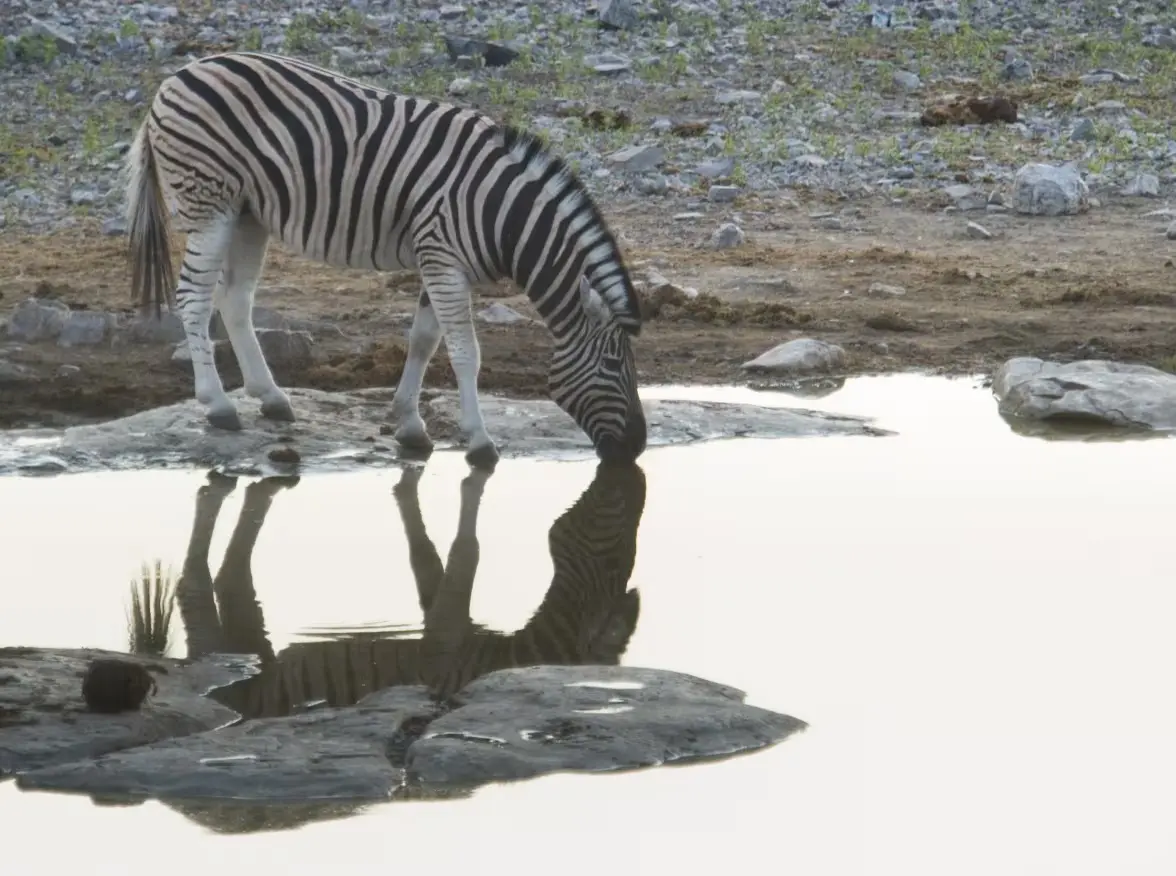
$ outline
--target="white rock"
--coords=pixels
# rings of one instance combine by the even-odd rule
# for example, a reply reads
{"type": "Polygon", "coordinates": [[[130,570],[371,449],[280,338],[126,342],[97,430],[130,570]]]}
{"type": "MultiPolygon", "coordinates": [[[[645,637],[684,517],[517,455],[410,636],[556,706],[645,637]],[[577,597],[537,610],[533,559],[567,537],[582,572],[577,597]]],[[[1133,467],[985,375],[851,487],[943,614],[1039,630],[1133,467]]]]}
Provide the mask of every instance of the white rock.
{"type": "Polygon", "coordinates": [[[1041,420],[1063,419],[1163,431],[1176,430],[1176,375],[1149,366],[1098,360],[1086,360],[1069,363],[1055,363],[1031,357],[1019,357],[1007,361],[995,374],[992,389],[1002,416],[1041,420]]]}
{"type": "Polygon", "coordinates": [[[845,361],[845,352],[842,347],[819,340],[807,338],[799,338],[780,344],[762,354],[754,360],[743,363],[742,368],[747,370],[797,374],[828,371],[841,367],[845,361]]]}
{"type": "Polygon", "coordinates": [[[868,297],[881,298],[888,298],[904,296],[906,293],[905,287],[877,282],[872,282],[868,288],[867,293],[868,297]]]}
{"type": "Polygon", "coordinates": [[[1013,196],[1013,207],[1016,212],[1024,214],[1052,216],[1081,213],[1089,208],[1089,189],[1077,169],[1070,165],[1059,166],[1037,163],[1031,163],[1021,168],[1014,179],[1013,196]]]}
{"type": "Polygon", "coordinates": [[[499,302],[493,302],[486,308],[478,312],[477,316],[480,320],[489,324],[508,325],[530,321],[528,317],[499,302]]]}

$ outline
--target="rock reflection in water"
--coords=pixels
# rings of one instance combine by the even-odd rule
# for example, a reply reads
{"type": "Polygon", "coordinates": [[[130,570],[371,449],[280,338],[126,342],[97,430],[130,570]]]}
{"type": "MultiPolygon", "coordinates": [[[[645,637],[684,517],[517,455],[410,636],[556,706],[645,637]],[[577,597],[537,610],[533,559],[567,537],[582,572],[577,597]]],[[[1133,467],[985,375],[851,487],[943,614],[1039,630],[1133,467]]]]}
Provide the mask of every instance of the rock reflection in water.
{"type": "Polygon", "coordinates": [[[275,654],[268,637],[251,570],[252,553],[275,496],[297,484],[297,478],[265,478],[248,485],[240,514],[216,577],[211,574],[207,554],[223,500],[236,488],[236,479],[213,473],[199,489],[191,537],[176,594],[190,657],[216,652],[258,654],[261,674],[212,693],[214,697],[249,719],[289,715],[316,702],[332,706],[351,705],[373,691],[396,685],[426,685],[435,698],[443,701],[473,679],[499,669],[546,664],[617,665],[635,629],[639,611],[639,593],[627,588],[636,558],[637,529],[644,509],[645,481],[641,468],[599,465],[588,489],[551,527],[548,540],[554,568],[553,580],[542,602],[526,625],[510,634],[474,624],[469,612],[479,558],[477,519],[485,485],[492,475],[474,470],[462,481],[457,532],[444,564],[425,528],[417,492],[423,467],[407,466],[393,492],[409,546],[410,565],[424,622],[420,629],[336,632],[326,641],[298,642],[275,654]]]}

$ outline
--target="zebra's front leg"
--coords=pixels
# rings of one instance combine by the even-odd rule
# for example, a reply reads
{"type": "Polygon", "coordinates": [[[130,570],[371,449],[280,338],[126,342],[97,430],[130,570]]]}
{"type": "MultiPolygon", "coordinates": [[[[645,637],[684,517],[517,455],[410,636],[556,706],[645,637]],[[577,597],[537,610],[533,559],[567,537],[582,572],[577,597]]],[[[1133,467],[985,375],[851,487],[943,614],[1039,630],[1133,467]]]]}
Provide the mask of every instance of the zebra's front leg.
{"type": "Polygon", "coordinates": [[[467,447],[466,462],[475,468],[494,470],[500,455],[486,429],[478,397],[478,377],[480,369],[480,348],[475,332],[472,315],[470,286],[464,272],[457,267],[429,265],[425,262],[420,270],[444,337],[450,360],[458,385],[460,412],[459,427],[467,447]]]}
{"type": "Polygon", "coordinates": [[[212,228],[189,233],[176,294],[177,305],[184,328],[193,370],[195,397],[205,408],[206,421],[215,428],[231,431],[240,431],[241,421],[235,407],[227,395],[216,367],[210,333],[214,293],[232,234],[233,224],[222,220],[212,228]]]}
{"type": "Polygon", "coordinates": [[[261,401],[261,415],[272,420],[291,422],[296,418],[289,398],[277,385],[259,344],[252,320],[254,296],[264,263],[269,237],[269,231],[250,214],[245,213],[238,218],[218,287],[220,296],[217,304],[241,371],[246,394],[261,401]]]}
{"type": "Polygon", "coordinates": [[[419,411],[419,399],[427,366],[438,348],[442,335],[441,328],[426,290],[422,288],[409,334],[409,344],[401,377],[394,395],[391,415],[397,426],[394,437],[401,447],[420,455],[429,455],[432,451],[433,445],[419,411]]]}

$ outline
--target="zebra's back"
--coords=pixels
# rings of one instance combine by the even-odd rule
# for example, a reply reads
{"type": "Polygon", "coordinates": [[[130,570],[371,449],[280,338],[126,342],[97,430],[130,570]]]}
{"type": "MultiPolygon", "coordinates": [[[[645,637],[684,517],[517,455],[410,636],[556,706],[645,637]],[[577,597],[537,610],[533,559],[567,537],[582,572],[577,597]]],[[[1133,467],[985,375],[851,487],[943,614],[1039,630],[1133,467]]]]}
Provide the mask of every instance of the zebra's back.
{"type": "MultiPolygon", "coordinates": [[[[152,103],[148,132],[159,162],[163,187],[175,201],[182,231],[202,228],[212,219],[249,211],[292,251],[338,267],[385,270],[416,267],[411,233],[454,203],[461,168],[469,168],[471,150],[482,152],[497,128],[491,120],[475,110],[396,94],[295,59],[261,53],[231,52],[203,58],[186,65],[162,83],[152,103]]],[[[485,272],[475,259],[467,268],[479,280],[485,272]]]]}

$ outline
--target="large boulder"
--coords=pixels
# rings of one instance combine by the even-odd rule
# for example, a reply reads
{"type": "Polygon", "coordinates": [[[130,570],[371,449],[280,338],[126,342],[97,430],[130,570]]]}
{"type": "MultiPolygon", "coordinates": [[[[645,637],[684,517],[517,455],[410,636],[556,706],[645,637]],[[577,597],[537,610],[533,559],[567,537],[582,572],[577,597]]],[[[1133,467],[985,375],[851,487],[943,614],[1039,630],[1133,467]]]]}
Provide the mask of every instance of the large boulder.
{"type": "Polygon", "coordinates": [[[661,670],[616,666],[538,666],[497,671],[473,681],[443,706],[431,700],[423,686],[396,686],[374,692],[350,707],[328,708],[287,717],[258,720],[97,756],[76,747],[17,777],[19,788],[180,799],[270,802],[384,800],[396,794],[467,790],[492,781],[523,779],[560,771],[609,771],[725,757],[775,744],[807,726],[801,719],[745,704],[742,691],[691,676],[661,670]]]}
{"type": "Polygon", "coordinates": [[[1052,216],[1075,214],[1085,212],[1089,207],[1089,189],[1078,170],[1071,165],[1058,166],[1039,163],[1032,163],[1021,167],[1013,180],[1012,204],[1015,211],[1022,214],[1052,216]]]}
{"type": "Polygon", "coordinates": [[[1030,357],[1019,357],[1007,361],[995,374],[992,388],[1001,415],[1011,418],[1167,431],[1176,429],[1176,375],[1148,366],[1100,360],[1086,360],[1067,363],[1057,363],[1030,357]]]}

